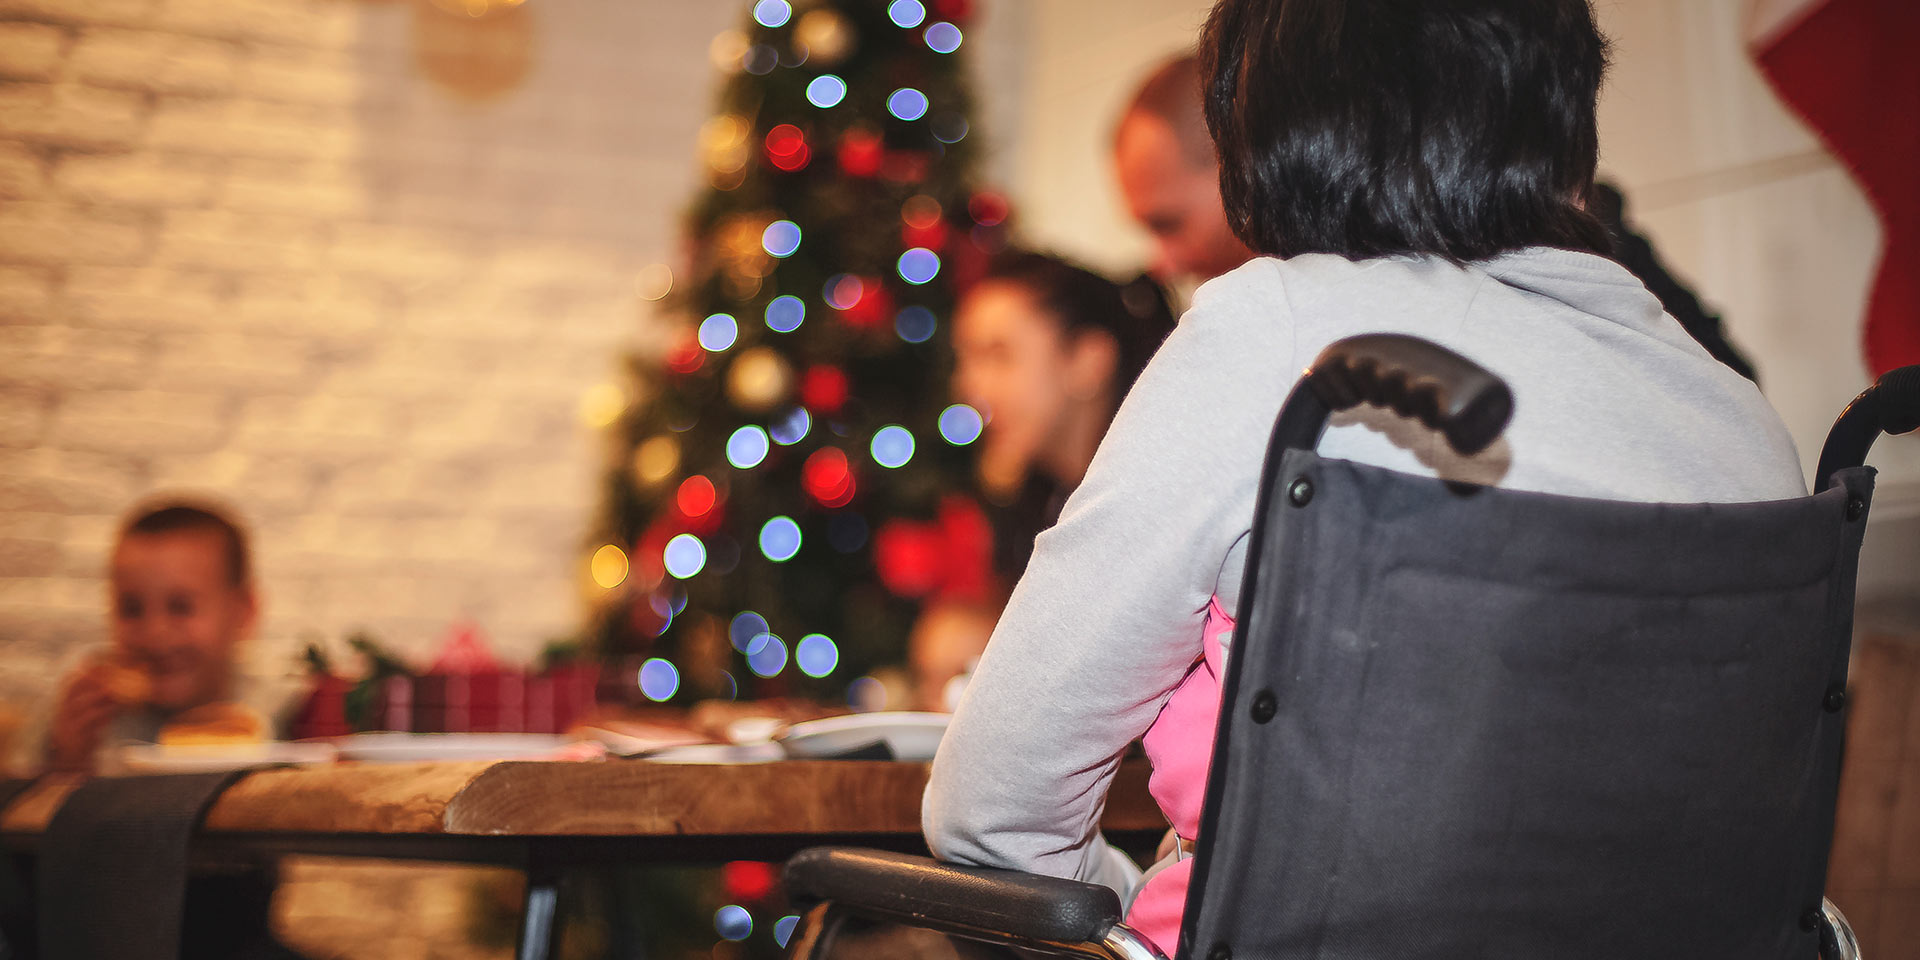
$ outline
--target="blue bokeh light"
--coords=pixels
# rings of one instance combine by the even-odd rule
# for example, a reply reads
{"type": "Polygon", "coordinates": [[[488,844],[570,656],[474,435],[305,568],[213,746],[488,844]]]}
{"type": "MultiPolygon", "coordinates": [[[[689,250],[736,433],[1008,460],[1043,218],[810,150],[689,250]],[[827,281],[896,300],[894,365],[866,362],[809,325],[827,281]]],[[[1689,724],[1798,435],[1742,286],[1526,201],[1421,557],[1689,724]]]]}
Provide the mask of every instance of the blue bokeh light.
{"type": "Polygon", "coordinates": [[[731,645],[736,649],[744,653],[750,652],[757,648],[759,639],[767,635],[769,630],[768,620],[756,612],[750,610],[742,612],[734,617],[729,626],[729,637],[731,645]]]}
{"type": "Polygon", "coordinates": [[[728,349],[737,341],[738,325],[734,317],[725,313],[716,313],[706,318],[699,327],[698,340],[702,347],[711,352],[719,352],[728,349]]]}
{"type": "Polygon", "coordinates": [[[890,469],[903,466],[911,460],[915,447],[915,441],[911,432],[901,425],[888,425],[877,431],[872,439],[870,447],[871,454],[876,463],[890,469]]]}
{"type": "Polygon", "coordinates": [[[896,89],[888,98],[887,107],[890,114],[903,121],[911,121],[918,120],[926,114],[929,106],[928,98],[923,92],[910,87],[896,89]]]}
{"type": "Polygon", "coordinates": [[[769,425],[768,432],[774,442],[783,446],[790,446],[805,438],[811,427],[811,416],[805,407],[796,406],[780,419],[769,425]]]}
{"type": "Polygon", "coordinates": [[[792,14],[792,8],[788,0],[760,0],[754,5],[753,15],[755,20],[762,25],[771,28],[777,28],[787,23],[792,14]]]}
{"type": "Polygon", "coordinates": [[[650,658],[644,662],[640,669],[638,677],[640,690],[650,701],[663,702],[672,698],[679,688],[680,682],[680,673],[674,664],[667,660],[659,658],[650,658]]]}
{"type": "Polygon", "coordinates": [[[888,7],[889,17],[896,25],[904,29],[910,29],[924,22],[926,15],[925,7],[921,0],[895,0],[888,7]]]}
{"type": "Polygon", "coordinates": [[[904,308],[895,317],[895,328],[897,335],[903,340],[910,343],[921,343],[931,339],[937,328],[937,318],[931,310],[923,306],[914,305],[904,308]]]}
{"type": "Polygon", "coordinates": [[[808,677],[823,678],[830,674],[838,665],[839,651],[833,640],[823,634],[809,634],[800,640],[794,650],[794,663],[808,677]]]}
{"type": "Polygon", "coordinates": [[[802,231],[795,222],[787,220],[777,220],[767,226],[763,232],[762,241],[763,249],[770,255],[780,258],[789,257],[797,251],[802,239],[802,231]]]}
{"type": "Polygon", "coordinates": [[[703,542],[694,534],[684,533],[672,538],[663,549],[663,559],[666,571],[677,579],[688,579],[698,574],[705,566],[707,553],[703,542]]]}
{"type": "Polygon", "coordinates": [[[936,140],[946,144],[958,143],[966,137],[970,129],[968,122],[964,117],[954,114],[945,114],[935,117],[930,126],[936,140]]]}
{"type": "Polygon", "coordinates": [[[860,514],[849,511],[843,511],[834,514],[829,522],[828,533],[828,542],[837,551],[843,554],[852,554],[859,550],[866,544],[869,530],[866,522],[860,514]]]}
{"type": "Polygon", "coordinates": [[[727,458],[734,467],[741,469],[750,469],[760,464],[766,457],[770,449],[769,439],[765,431],[758,426],[748,425],[737,429],[729,438],[726,446],[727,458]]]}
{"type": "Polygon", "coordinates": [[[949,22],[937,22],[926,29],[924,36],[925,42],[929,48],[938,53],[947,54],[953,53],[961,46],[963,38],[962,33],[958,27],[949,22]]]}
{"type": "Polygon", "coordinates": [[[776,332],[787,333],[798,329],[804,321],[806,310],[805,302],[794,295],[782,295],[771,300],[765,309],[765,322],[768,327],[776,332]]]}
{"type": "Polygon", "coordinates": [[[793,558],[798,552],[802,543],[802,532],[797,523],[791,518],[783,515],[772,518],[763,525],[759,535],[759,545],[764,556],[775,562],[784,562],[793,558]]]}
{"type": "Polygon", "coordinates": [[[902,279],[912,285],[921,285],[929,282],[938,275],[941,265],[940,257],[931,250],[923,247],[914,247],[902,253],[897,262],[897,270],[902,279]]]}
{"type": "Polygon", "coordinates": [[[714,924],[717,933],[724,939],[731,941],[742,941],[751,935],[753,926],[751,913],[744,907],[734,904],[727,904],[715,911],[714,924]]]}
{"type": "Polygon", "coordinates": [[[769,44],[755,44],[743,58],[744,69],[752,75],[761,76],[768,75],[779,63],[779,52],[769,44]]]}
{"type": "Polygon", "coordinates": [[[786,915],[776,921],[773,931],[777,943],[782,949],[786,947],[800,919],[799,915],[786,915]]]}
{"type": "Polygon", "coordinates": [[[808,101],[817,107],[824,109],[836,106],[844,100],[847,92],[847,85],[843,79],[833,74],[823,74],[811,81],[806,88],[806,94],[808,101]]]}
{"type": "Polygon", "coordinates": [[[938,426],[941,436],[949,443],[958,446],[965,446],[976,440],[981,434],[985,422],[977,410],[965,404],[954,404],[943,411],[938,420],[938,426]]]}
{"type": "Polygon", "coordinates": [[[776,635],[765,635],[765,642],[756,650],[748,653],[747,658],[749,667],[758,677],[769,678],[776,676],[785,668],[788,658],[788,650],[783,640],[776,635]]]}

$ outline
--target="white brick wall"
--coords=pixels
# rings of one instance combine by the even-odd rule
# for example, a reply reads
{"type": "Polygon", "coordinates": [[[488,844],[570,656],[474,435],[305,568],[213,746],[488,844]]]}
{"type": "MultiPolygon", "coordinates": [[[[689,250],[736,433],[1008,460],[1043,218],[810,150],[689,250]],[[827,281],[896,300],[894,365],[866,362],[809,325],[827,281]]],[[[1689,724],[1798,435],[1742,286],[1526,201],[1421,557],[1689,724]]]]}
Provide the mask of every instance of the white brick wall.
{"type": "Polygon", "coordinates": [[[208,492],[231,501],[253,527],[266,607],[263,653],[290,654],[303,633],[335,638],[364,625],[403,649],[426,652],[456,617],[477,619],[505,657],[530,657],[546,638],[573,630],[581,618],[579,548],[598,503],[602,448],[576,415],[582,391],[617,374],[619,354],[650,318],[631,292],[635,270],[674,254],[678,215],[695,187],[693,137],[711,104],[707,39],[738,19],[740,3],[539,1],[519,12],[531,63],[508,94],[481,101],[448,92],[419,61],[419,44],[456,42],[463,27],[419,3],[330,0],[0,0],[0,701],[24,701],[45,691],[65,649],[103,636],[102,568],[117,517],[137,499],[161,491],[208,492]]]}

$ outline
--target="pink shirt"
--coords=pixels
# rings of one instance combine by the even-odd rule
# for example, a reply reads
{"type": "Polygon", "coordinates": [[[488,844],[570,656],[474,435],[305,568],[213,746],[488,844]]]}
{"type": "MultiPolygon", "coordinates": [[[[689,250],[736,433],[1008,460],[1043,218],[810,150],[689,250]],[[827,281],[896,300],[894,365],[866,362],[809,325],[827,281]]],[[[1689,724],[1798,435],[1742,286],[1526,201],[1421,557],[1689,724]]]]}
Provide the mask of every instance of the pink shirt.
{"type": "MultiPolygon", "coordinates": [[[[1225,650],[1236,624],[1214,596],[1209,605],[1203,629],[1203,654],[1167,701],[1142,741],[1153,768],[1148,789],[1178,835],[1189,846],[1197,836],[1220,703],[1225,650]]],[[[1182,853],[1179,860],[1153,871],[1137,891],[1126,918],[1128,925],[1155,943],[1168,957],[1175,953],[1192,864],[1191,856],[1182,853]]]]}

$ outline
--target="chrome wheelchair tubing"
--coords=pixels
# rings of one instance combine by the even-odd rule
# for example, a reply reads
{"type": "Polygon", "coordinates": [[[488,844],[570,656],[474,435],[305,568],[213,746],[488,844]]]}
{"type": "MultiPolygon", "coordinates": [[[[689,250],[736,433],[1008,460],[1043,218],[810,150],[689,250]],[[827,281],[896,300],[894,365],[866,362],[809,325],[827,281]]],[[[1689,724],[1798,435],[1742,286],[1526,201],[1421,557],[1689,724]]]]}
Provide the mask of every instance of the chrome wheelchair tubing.
{"type": "MultiPolygon", "coordinates": [[[[1043,941],[1007,936],[990,931],[944,925],[925,928],[960,937],[997,945],[1018,947],[1029,951],[1058,956],[1087,957],[1099,960],[1168,960],[1152,943],[1124,924],[1116,923],[1097,941],[1072,942],[1043,941]]],[[[816,904],[807,910],[798,924],[786,952],[786,960],[827,960],[833,954],[832,945],[839,928],[848,914],[859,912],[840,910],[832,900],[816,904]]],[[[898,923],[898,919],[882,918],[886,922],[898,923]]]]}
{"type": "Polygon", "coordinates": [[[1820,954],[1823,960],[1860,960],[1861,956],[1856,936],[1849,923],[1841,912],[1830,900],[1823,898],[1820,920],[1822,925],[1820,954]]]}
{"type": "Polygon", "coordinates": [[[1165,955],[1153,944],[1122,923],[1113,925],[1103,939],[1102,945],[1106,950],[1105,955],[1116,960],[1166,960],[1165,955]]]}

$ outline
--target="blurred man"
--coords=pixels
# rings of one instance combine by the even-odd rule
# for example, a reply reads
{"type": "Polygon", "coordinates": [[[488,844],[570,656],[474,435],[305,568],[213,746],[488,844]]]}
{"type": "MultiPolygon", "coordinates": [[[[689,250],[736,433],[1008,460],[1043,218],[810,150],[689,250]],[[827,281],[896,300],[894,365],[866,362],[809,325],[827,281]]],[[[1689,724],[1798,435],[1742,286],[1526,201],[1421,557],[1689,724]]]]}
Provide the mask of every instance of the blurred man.
{"type": "Polygon", "coordinates": [[[1234,269],[1252,257],[1252,253],[1230,230],[1219,194],[1218,163],[1203,114],[1198,61],[1191,54],[1164,64],[1145,81],[1124,113],[1114,136],[1114,158],[1119,185],[1132,217],[1151,234],[1156,248],[1150,271],[1162,284],[1199,283],[1234,269]]]}

